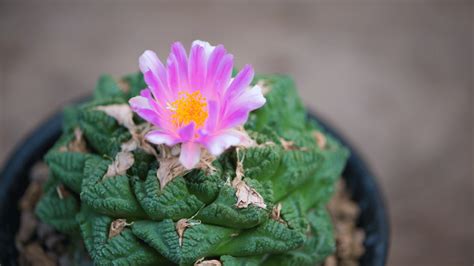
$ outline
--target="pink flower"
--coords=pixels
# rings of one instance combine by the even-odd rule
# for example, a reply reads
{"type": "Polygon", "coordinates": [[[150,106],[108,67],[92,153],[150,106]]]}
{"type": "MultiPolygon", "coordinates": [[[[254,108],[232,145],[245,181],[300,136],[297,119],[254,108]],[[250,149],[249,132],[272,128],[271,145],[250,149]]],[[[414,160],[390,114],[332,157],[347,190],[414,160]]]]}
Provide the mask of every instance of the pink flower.
{"type": "Polygon", "coordinates": [[[130,99],[129,103],[134,111],[141,117],[158,128],[145,135],[148,141],[155,144],[164,144],[171,146],[181,143],[180,162],[188,169],[194,168],[200,159],[201,148],[205,148],[213,155],[217,156],[231,146],[244,145],[250,141],[249,137],[237,128],[246,122],[250,112],[263,106],[266,101],[259,86],[249,87],[254,75],[251,65],[247,65],[232,79],[233,56],[227,53],[222,45],[212,46],[208,42],[194,41],[188,57],[182,44],[178,42],[173,44],[165,67],[153,51],[146,50],[139,58],[139,64],[148,88],[141,91],[140,95],[130,99]]]}

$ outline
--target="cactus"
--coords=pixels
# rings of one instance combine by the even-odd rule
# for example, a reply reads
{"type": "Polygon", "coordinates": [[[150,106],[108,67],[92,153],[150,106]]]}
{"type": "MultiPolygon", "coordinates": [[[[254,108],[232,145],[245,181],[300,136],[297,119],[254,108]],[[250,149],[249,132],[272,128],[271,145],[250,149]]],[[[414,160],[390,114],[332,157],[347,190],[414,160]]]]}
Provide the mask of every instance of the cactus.
{"type": "MultiPolygon", "coordinates": [[[[335,250],[332,226],[325,207],[348,157],[348,150],[320,128],[316,122],[309,121],[291,79],[277,75],[263,75],[255,78],[254,83],[265,84],[267,104],[251,114],[245,128],[257,143],[251,147],[230,149],[212,161],[209,169],[196,169],[182,173],[163,186],[157,176],[160,166],[160,149],[154,154],[142,145],[130,152],[134,161],[123,171],[108,173],[123,145],[133,137],[125,125],[99,107],[123,105],[144,86],[141,73],[123,78],[128,90],[124,92],[111,77],[105,76],[100,79],[92,100],[65,110],[63,135],[44,158],[50,168],[50,177],[36,211],[41,220],[60,231],[82,239],[89,253],[97,265],[164,265],[168,264],[191,265],[203,259],[218,259],[225,265],[316,265],[335,250]],[[238,199],[238,189],[255,197],[238,199]]],[[[132,119],[137,125],[146,124],[137,117],[132,119]]]]}
{"type": "Polygon", "coordinates": [[[88,252],[96,265],[301,265],[317,265],[335,250],[332,223],[325,208],[348,157],[348,150],[321,128],[317,122],[308,119],[291,78],[280,75],[257,75],[252,82],[261,86],[267,103],[259,109],[251,112],[243,129],[253,141],[252,145],[231,147],[217,157],[204,153],[196,167],[189,169],[182,166],[177,158],[180,146],[153,145],[144,139],[144,134],[150,130],[150,124],[131,111],[128,101],[146,87],[142,73],[125,76],[119,83],[109,76],[101,77],[91,100],[64,110],[63,134],[44,158],[50,169],[50,177],[44,188],[45,192],[37,206],[36,213],[42,221],[67,234],[75,241],[83,241],[88,252]]]}

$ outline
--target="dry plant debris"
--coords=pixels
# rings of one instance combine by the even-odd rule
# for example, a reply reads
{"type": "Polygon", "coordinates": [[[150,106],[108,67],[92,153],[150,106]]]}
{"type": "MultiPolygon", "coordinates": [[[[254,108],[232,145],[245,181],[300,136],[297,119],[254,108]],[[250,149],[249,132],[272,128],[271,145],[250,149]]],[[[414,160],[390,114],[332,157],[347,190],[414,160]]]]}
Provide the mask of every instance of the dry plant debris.
{"type": "Polygon", "coordinates": [[[132,166],[134,162],[134,158],[132,153],[128,151],[122,151],[118,153],[117,154],[114,161],[109,165],[106,173],[103,178],[107,178],[119,175],[124,175],[128,169],[132,166]]]}
{"type": "Polygon", "coordinates": [[[200,224],[202,222],[198,221],[189,219],[180,219],[176,224],[176,228],[175,228],[178,235],[179,242],[179,246],[182,246],[183,242],[184,233],[187,228],[200,224]]]}
{"type": "Polygon", "coordinates": [[[116,219],[111,223],[109,231],[109,239],[110,239],[118,235],[124,230],[126,226],[130,226],[132,224],[127,223],[126,220],[127,219],[116,219]]]}
{"type": "Polygon", "coordinates": [[[204,260],[204,258],[201,258],[201,259],[195,262],[194,265],[195,266],[222,266],[222,263],[218,260],[204,260]]]}
{"type": "Polygon", "coordinates": [[[58,196],[61,200],[70,195],[70,194],[69,190],[68,192],[64,185],[61,184],[61,185],[56,186],[56,191],[58,195],[58,196]]]}
{"type": "MultiPolygon", "coordinates": [[[[165,145],[158,145],[159,153],[158,159],[159,165],[157,172],[157,177],[160,182],[160,189],[163,189],[166,185],[168,183],[177,177],[185,174],[191,170],[187,169],[180,163],[179,158],[180,150],[179,146],[169,147],[165,145]]],[[[212,162],[216,159],[206,150],[201,150],[202,156],[201,154],[200,160],[196,167],[197,169],[201,169],[210,173],[214,172],[216,169],[212,166],[212,162]]]]}
{"type": "Polygon", "coordinates": [[[81,129],[77,127],[77,128],[74,129],[74,139],[65,146],[60,147],[58,151],[65,152],[69,151],[72,152],[79,152],[83,153],[88,151],[86,143],[83,137],[83,133],[81,129]]]}
{"type": "Polygon", "coordinates": [[[281,216],[281,211],[282,205],[283,204],[279,203],[275,205],[272,210],[271,217],[274,220],[278,221],[278,222],[283,224],[287,224],[287,223],[281,216]]]}
{"type": "Polygon", "coordinates": [[[118,81],[117,79],[117,84],[121,91],[122,91],[126,93],[130,91],[130,85],[127,81],[123,79],[119,79],[118,81]]]}
{"type": "MultiPolygon", "coordinates": [[[[238,158],[237,161],[236,173],[236,177],[232,181],[232,185],[236,190],[236,195],[237,199],[236,208],[247,208],[251,204],[261,208],[266,209],[267,205],[265,203],[263,198],[256,190],[252,188],[242,179],[244,175],[243,163],[243,159],[238,158]]],[[[239,155],[239,151],[237,148],[237,158],[239,155]]]]}
{"type": "Polygon", "coordinates": [[[114,105],[99,106],[95,109],[105,112],[108,115],[112,117],[121,125],[122,125],[128,129],[131,130],[135,128],[135,124],[133,121],[133,112],[129,105],[127,104],[112,104],[114,105]]]}
{"type": "MultiPolygon", "coordinates": [[[[19,202],[20,216],[20,225],[15,240],[19,254],[17,262],[21,266],[54,266],[52,265],[66,266],[71,265],[73,260],[67,246],[68,239],[65,235],[58,232],[50,226],[40,222],[34,213],[34,210],[43,192],[42,188],[44,183],[48,177],[48,169],[45,163],[38,163],[32,168],[30,179],[30,183],[25,193],[19,202]]],[[[90,258],[84,258],[84,262],[90,260],[90,258]]],[[[60,187],[57,191],[63,192],[60,187]]]]}
{"type": "Polygon", "coordinates": [[[325,149],[327,144],[327,140],[324,134],[323,134],[319,131],[315,131],[314,130],[313,135],[319,148],[321,149],[325,149]]]}
{"type": "Polygon", "coordinates": [[[268,83],[264,81],[266,80],[261,80],[259,81],[258,81],[256,85],[260,87],[262,89],[262,93],[263,95],[267,95],[271,90],[271,88],[268,83]]]}
{"type": "Polygon", "coordinates": [[[299,147],[293,142],[295,141],[288,141],[283,138],[279,138],[280,142],[284,150],[296,150],[305,151],[309,150],[305,147],[299,147]]]}

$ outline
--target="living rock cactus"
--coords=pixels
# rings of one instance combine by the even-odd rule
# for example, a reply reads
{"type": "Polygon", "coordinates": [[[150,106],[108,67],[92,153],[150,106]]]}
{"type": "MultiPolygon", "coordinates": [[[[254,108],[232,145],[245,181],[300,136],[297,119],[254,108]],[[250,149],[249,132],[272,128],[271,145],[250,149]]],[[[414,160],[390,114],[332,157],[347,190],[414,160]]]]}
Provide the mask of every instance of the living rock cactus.
{"type": "Polygon", "coordinates": [[[109,76],[101,77],[92,98],[84,103],[66,108],[64,112],[63,134],[44,158],[50,169],[50,176],[44,188],[44,193],[35,211],[42,221],[69,235],[72,241],[83,241],[90,256],[96,265],[317,265],[335,250],[332,225],[326,207],[347,160],[348,150],[329,135],[314,121],[308,119],[293,82],[289,77],[280,75],[261,75],[254,78],[253,83],[262,87],[267,102],[263,107],[251,113],[243,129],[254,141],[253,145],[232,147],[217,157],[204,153],[195,169],[185,169],[178,161],[179,146],[152,145],[143,138],[151,126],[131,111],[128,101],[146,87],[142,73],[127,76],[117,82],[109,76]]]}

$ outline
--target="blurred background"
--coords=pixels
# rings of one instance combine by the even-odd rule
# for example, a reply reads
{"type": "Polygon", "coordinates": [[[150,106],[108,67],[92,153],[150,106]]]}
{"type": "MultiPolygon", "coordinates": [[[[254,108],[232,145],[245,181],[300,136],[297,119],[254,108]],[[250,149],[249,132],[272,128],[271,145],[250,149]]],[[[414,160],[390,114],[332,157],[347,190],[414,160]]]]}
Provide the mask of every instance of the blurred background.
{"type": "Polygon", "coordinates": [[[146,49],[154,49],[164,60],[173,41],[180,40],[188,47],[195,38],[223,44],[235,57],[238,65],[252,64],[257,72],[268,73],[276,72],[287,73],[294,77],[305,104],[328,120],[354,143],[368,161],[386,195],[391,217],[392,237],[389,265],[470,265],[474,264],[473,169],[472,95],[473,87],[473,4],[469,1],[342,1],[249,2],[245,1],[174,1],[155,3],[136,1],[0,1],[0,163],[4,162],[8,154],[24,136],[50,114],[60,109],[68,102],[91,92],[99,75],[107,72],[117,77],[137,70],[137,58],[146,49]]]}

